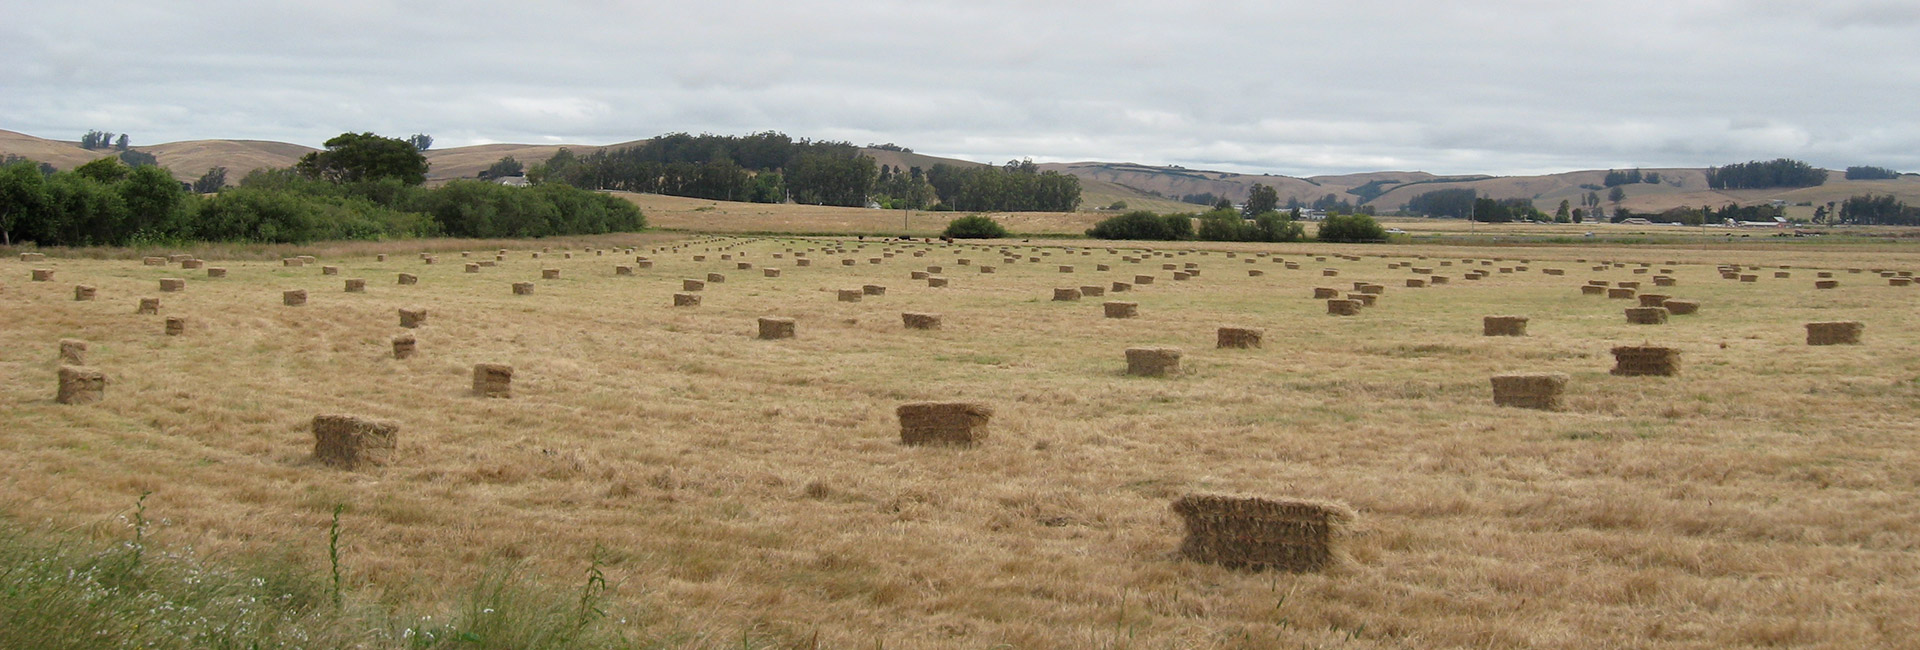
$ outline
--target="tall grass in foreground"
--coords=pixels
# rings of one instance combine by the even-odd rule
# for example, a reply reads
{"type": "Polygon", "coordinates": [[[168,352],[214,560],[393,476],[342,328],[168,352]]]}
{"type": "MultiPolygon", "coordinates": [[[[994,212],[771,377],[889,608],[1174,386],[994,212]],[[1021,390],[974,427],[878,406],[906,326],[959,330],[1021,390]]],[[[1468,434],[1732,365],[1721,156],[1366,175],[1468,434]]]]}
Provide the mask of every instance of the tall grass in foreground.
{"type": "Polygon", "coordinates": [[[347,599],[343,607],[334,604],[336,582],[297,567],[268,560],[205,561],[188,553],[156,552],[140,538],[114,545],[84,542],[63,534],[28,529],[0,519],[0,622],[0,648],[75,649],[132,648],[184,649],[331,648],[508,648],[523,649],[664,647],[666,641],[640,642],[625,638],[604,602],[608,586],[597,564],[589,569],[584,586],[573,593],[534,584],[509,566],[491,571],[461,597],[450,618],[399,612],[347,599]]]}

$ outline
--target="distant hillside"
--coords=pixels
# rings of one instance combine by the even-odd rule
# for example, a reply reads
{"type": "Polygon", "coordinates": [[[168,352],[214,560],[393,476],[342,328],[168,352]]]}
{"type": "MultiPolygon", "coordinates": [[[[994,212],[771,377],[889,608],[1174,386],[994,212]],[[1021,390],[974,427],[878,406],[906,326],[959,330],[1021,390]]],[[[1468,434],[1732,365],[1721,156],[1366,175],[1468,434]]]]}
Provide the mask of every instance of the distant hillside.
{"type": "MultiPolygon", "coordinates": [[[[1178,200],[1181,195],[1209,193],[1241,202],[1256,182],[1276,188],[1283,203],[1293,198],[1308,204],[1330,194],[1356,205],[1371,205],[1383,213],[1398,210],[1421,193],[1464,187],[1489,198],[1529,198],[1541,210],[1552,211],[1562,199],[1577,204],[1589,192],[1597,192],[1604,203],[1608,190],[1602,186],[1608,170],[1586,170],[1534,176],[1440,176],[1420,171],[1383,171],[1302,178],[1265,174],[1244,174],[1131,163],[1077,162],[1041,164],[1040,169],[1077,175],[1082,180],[1082,210],[1093,211],[1121,201],[1129,208],[1169,212],[1201,209],[1178,200]]],[[[1681,206],[1753,205],[1775,200],[1788,201],[1790,216],[1810,216],[1813,208],[1799,203],[1824,204],[1863,194],[1891,194],[1911,204],[1920,204],[1920,176],[1908,175],[1889,180],[1847,181],[1835,170],[1825,185],[1809,188],[1721,191],[1708,188],[1703,168],[1664,168],[1642,170],[1661,174],[1661,183],[1621,185],[1626,197],[1619,205],[1640,212],[1655,212],[1681,206]]],[[[213,166],[225,166],[231,183],[257,168],[291,166],[314,147],[277,142],[240,140],[198,140],[132,147],[151,154],[179,180],[192,181],[213,166]]],[[[458,178],[470,178],[509,154],[527,167],[545,161],[564,146],[579,155],[645,144],[645,139],[609,145],[556,145],[494,144],[428,150],[429,182],[439,183],[458,178]]],[[[77,143],[0,130],[0,155],[16,155],[70,169],[116,152],[82,150],[77,143]]],[[[861,150],[878,163],[898,168],[997,164],[870,148],[861,150]]]]}

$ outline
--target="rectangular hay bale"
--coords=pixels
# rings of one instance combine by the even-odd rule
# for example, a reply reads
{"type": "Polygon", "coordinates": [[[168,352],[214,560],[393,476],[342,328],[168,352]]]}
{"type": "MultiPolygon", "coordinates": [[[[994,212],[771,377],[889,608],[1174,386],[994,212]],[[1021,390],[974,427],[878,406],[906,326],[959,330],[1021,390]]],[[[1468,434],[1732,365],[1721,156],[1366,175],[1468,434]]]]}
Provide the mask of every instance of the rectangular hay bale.
{"type": "Polygon", "coordinates": [[[1189,560],[1243,570],[1272,570],[1299,573],[1318,572],[1344,561],[1339,546],[1356,516],[1346,505],[1328,502],[1292,499],[1269,499],[1222,495],[1187,494],[1174,501],[1171,509],[1182,518],[1186,532],[1179,553],[1189,560]]]}
{"type": "Polygon", "coordinates": [[[994,410],[985,404],[966,402],[915,402],[901,405],[895,409],[900,423],[901,442],[907,445],[944,445],[973,446],[985,440],[989,434],[989,426],[994,410]]]}

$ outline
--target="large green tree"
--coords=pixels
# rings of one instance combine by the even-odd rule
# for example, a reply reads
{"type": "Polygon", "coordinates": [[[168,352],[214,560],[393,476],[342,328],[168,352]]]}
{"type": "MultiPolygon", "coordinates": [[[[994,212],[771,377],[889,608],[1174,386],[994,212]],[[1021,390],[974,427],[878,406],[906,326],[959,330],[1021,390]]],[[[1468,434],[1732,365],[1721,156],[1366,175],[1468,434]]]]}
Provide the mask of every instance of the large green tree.
{"type": "Polygon", "coordinates": [[[383,137],[369,132],[360,134],[346,133],[326,141],[326,150],[307,154],[295,166],[296,171],[305,177],[339,183],[346,183],[393,178],[411,185],[423,184],[429,166],[424,156],[413,144],[401,139],[383,137]]]}
{"type": "Polygon", "coordinates": [[[1263,213],[1277,210],[1279,203],[1277,190],[1273,187],[1259,183],[1255,183],[1250,190],[1249,197],[1241,214],[1248,218],[1252,218],[1263,213]]]}

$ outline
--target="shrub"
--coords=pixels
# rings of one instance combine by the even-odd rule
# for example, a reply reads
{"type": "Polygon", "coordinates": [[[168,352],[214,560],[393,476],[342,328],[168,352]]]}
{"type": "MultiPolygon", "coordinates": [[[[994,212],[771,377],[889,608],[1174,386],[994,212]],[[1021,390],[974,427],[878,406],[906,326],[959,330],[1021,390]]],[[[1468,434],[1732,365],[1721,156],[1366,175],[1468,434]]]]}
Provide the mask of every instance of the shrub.
{"type": "Polygon", "coordinates": [[[1358,214],[1350,215],[1333,215],[1328,217],[1321,223],[1318,234],[1318,240],[1325,242],[1377,242],[1386,240],[1384,229],[1370,216],[1358,214]]]}
{"type": "MultiPolygon", "coordinates": [[[[1141,210],[1127,213],[1100,221],[1085,233],[1091,238],[1114,240],[1170,240],[1180,238],[1171,226],[1172,220],[1157,215],[1149,211],[1141,210]]],[[[1187,217],[1180,214],[1180,221],[1184,224],[1187,217]]]]}
{"type": "Polygon", "coordinates": [[[952,220],[943,232],[943,236],[956,239],[977,238],[1003,238],[1008,236],[1008,231],[993,219],[983,215],[970,215],[952,220]]]}

